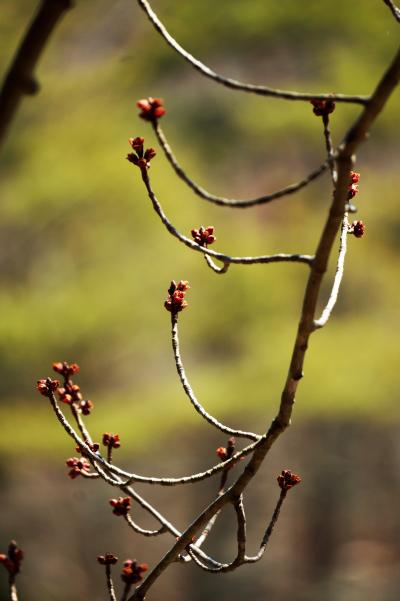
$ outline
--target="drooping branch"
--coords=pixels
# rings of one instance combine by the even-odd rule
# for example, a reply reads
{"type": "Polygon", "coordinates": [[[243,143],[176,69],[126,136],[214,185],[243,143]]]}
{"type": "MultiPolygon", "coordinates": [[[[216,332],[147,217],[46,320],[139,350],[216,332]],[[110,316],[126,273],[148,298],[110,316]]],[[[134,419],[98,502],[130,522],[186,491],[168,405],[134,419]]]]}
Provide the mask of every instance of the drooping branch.
{"type": "Polygon", "coordinates": [[[234,429],[223,424],[217,420],[214,416],[210,415],[198,401],[193,391],[187,378],[181,357],[178,332],[178,313],[171,313],[172,334],[172,344],[176,368],[183,388],[192,405],[199,414],[209,423],[221,431],[229,435],[248,439],[256,442],[260,440],[261,436],[253,433],[234,429]]]}
{"type": "Polygon", "coordinates": [[[232,208],[247,208],[259,205],[262,205],[295,193],[305,187],[325,172],[329,163],[326,161],[304,178],[279,190],[257,198],[244,200],[227,198],[212,194],[200,186],[191,178],[186,173],[182,167],[178,162],[157,120],[153,120],[152,125],[160,145],[167,159],[180,179],[186,183],[193,191],[198,196],[216,205],[232,208]]]}
{"type": "Polygon", "coordinates": [[[32,95],[38,91],[39,85],[34,77],[34,71],[37,63],[48,41],[51,34],[64,13],[73,6],[72,0],[42,0],[36,14],[33,19],[23,38],[12,63],[6,75],[0,90],[0,145],[4,140],[9,126],[24,95],[32,95]]]}
{"type": "Polygon", "coordinates": [[[296,262],[311,265],[314,259],[313,256],[302,254],[293,254],[281,253],[269,255],[250,257],[235,257],[214,251],[199,245],[182,234],[174,227],[165,214],[159,202],[152,189],[149,177],[146,169],[141,169],[142,178],[155,211],[166,228],[170,233],[188,247],[193,250],[197,251],[226,263],[230,263],[246,265],[285,262],[296,262]]]}
{"type": "Polygon", "coordinates": [[[231,78],[227,78],[215,72],[193,56],[183,48],[178,43],[171,35],[159,19],[147,0],[137,0],[139,5],[144,11],[152,24],[161,35],[170,47],[189,63],[196,70],[212,80],[229,88],[259,95],[297,101],[306,101],[316,99],[332,99],[338,102],[354,103],[364,105],[368,102],[369,97],[364,96],[337,94],[323,94],[303,93],[281,90],[268,87],[240,82],[231,78]]]}

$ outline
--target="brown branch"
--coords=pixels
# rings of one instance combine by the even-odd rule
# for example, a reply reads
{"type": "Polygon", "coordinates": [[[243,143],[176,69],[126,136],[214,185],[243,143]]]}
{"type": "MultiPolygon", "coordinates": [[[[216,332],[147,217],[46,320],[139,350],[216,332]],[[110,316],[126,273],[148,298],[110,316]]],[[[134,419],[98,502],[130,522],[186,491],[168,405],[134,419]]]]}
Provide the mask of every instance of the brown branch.
{"type": "Polygon", "coordinates": [[[318,297],[322,280],[325,273],[335,239],[345,212],[350,174],[354,152],[365,138],[370,127],[380,112],[398,83],[400,76],[400,52],[398,52],[390,66],[383,76],[362,114],[347,134],[337,156],[338,174],[337,185],[329,214],[318,245],[316,254],[306,286],[302,310],[288,375],[282,394],[278,415],[271,424],[266,436],[258,445],[245,469],[235,482],[223,495],[219,496],[192,522],[179,539],[152,570],[130,598],[130,601],[143,601],[148,590],[165,570],[185,549],[197,532],[206,525],[209,520],[229,502],[234,502],[256,474],[273,443],[289,425],[298,383],[302,376],[302,369],[310,335],[312,331],[318,297]]]}
{"type": "Polygon", "coordinates": [[[281,90],[268,87],[240,82],[231,78],[227,78],[215,72],[193,56],[179,45],[177,41],[172,37],[159,19],[147,0],[137,0],[139,5],[144,11],[152,24],[161,35],[170,47],[189,63],[195,69],[207,77],[229,88],[259,95],[297,101],[307,101],[315,99],[331,99],[340,102],[352,103],[365,105],[368,101],[370,97],[339,94],[319,94],[303,93],[281,90]]]}
{"type": "Polygon", "coordinates": [[[400,8],[397,7],[392,0],[383,0],[386,5],[388,6],[396,20],[400,23],[400,8]]]}
{"type": "Polygon", "coordinates": [[[158,530],[149,530],[141,528],[138,524],[136,524],[129,514],[123,516],[131,529],[140,534],[146,537],[153,537],[167,532],[166,526],[162,525],[158,530]]]}
{"type": "Polygon", "coordinates": [[[40,87],[34,78],[34,72],[36,65],[53,30],[65,12],[73,6],[72,0],[42,0],[38,9],[20,44],[13,61],[6,75],[0,90],[0,145],[4,140],[9,126],[18,108],[23,96],[35,94],[40,87]]]}
{"type": "Polygon", "coordinates": [[[196,195],[214,204],[231,208],[247,208],[268,203],[278,199],[292,194],[300,190],[305,187],[324,173],[327,168],[329,163],[327,161],[322,164],[316,169],[300,181],[289,185],[281,189],[257,198],[242,200],[223,197],[212,194],[200,186],[192,179],[188,176],[177,160],[157,120],[151,122],[155,133],[161,147],[168,161],[174,170],[178,177],[188,185],[196,195]]]}

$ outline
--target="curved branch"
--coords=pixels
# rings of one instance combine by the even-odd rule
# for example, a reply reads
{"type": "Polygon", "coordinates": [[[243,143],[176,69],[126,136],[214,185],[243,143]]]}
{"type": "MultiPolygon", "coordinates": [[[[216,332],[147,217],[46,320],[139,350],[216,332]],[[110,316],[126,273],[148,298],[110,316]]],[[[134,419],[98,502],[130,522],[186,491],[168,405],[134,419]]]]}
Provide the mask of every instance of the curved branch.
{"type": "Polygon", "coordinates": [[[205,260],[207,264],[215,273],[219,274],[223,274],[227,272],[229,268],[230,264],[230,263],[226,262],[220,267],[216,265],[209,255],[205,255],[205,260]]]}
{"type": "Polygon", "coordinates": [[[134,521],[129,514],[128,514],[124,516],[124,517],[129,526],[136,532],[144,536],[148,537],[152,537],[160,535],[167,532],[167,529],[163,524],[159,529],[155,530],[150,530],[144,529],[137,525],[134,521]]]}
{"type": "Polygon", "coordinates": [[[71,0],[42,0],[39,8],[23,38],[5,78],[0,91],[0,145],[3,141],[9,126],[24,95],[31,95],[36,93],[40,87],[34,78],[34,72],[36,65],[51,34],[64,12],[71,8],[73,4],[71,0]]]}
{"type": "Polygon", "coordinates": [[[261,438],[261,436],[253,433],[234,429],[223,424],[214,417],[208,413],[198,401],[191,387],[187,378],[181,357],[178,332],[178,314],[171,313],[171,319],[172,329],[171,333],[172,337],[172,344],[176,368],[183,388],[192,405],[195,409],[207,422],[226,434],[237,437],[246,438],[258,442],[261,438]]]}
{"type": "Polygon", "coordinates": [[[244,200],[226,198],[212,194],[200,186],[188,176],[177,160],[158,122],[154,121],[152,124],[154,131],[161,147],[168,161],[174,170],[178,177],[188,185],[196,195],[214,204],[231,208],[247,208],[259,205],[265,204],[296,192],[303,188],[316,179],[327,169],[329,162],[327,161],[322,164],[316,169],[300,181],[289,185],[279,190],[257,198],[244,200]]]}
{"type": "Polygon", "coordinates": [[[244,559],[244,563],[253,563],[259,561],[263,556],[269,541],[270,537],[279,517],[280,511],[287,494],[287,490],[282,489],[276,506],[274,511],[270,522],[266,530],[261,543],[259,552],[255,556],[249,557],[246,556],[244,559]]]}
{"type": "Polygon", "coordinates": [[[159,19],[147,0],[137,0],[139,5],[144,11],[155,28],[161,35],[170,47],[186,60],[195,69],[207,77],[229,88],[259,95],[273,97],[290,100],[305,101],[316,99],[331,99],[340,102],[352,103],[365,105],[369,98],[365,96],[334,94],[319,94],[303,93],[281,90],[268,87],[240,82],[231,78],[227,78],[215,72],[193,56],[183,48],[178,43],[169,33],[165,27],[159,19]]]}
{"type": "Polygon", "coordinates": [[[245,265],[254,264],[261,264],[283,262],[296,262],[311,265],[314,259],[313,256],[301,254],[292,254],[280,253],[272,255],[268,255],[251,257],[235,257],[213,251],[200,245],[183,235],[174,227],[165,214],[157,198],[152,190],[147,170],[141,170],[142,178],[155,211],[166,228],[170,233],[184,244],[191,249],[227,263],[241,264],[245,265]]]}
{"type": "Polygon", "coordinates": [[[181,484],[188,484],[204,480],[226,469],[235,463],[242,457],[246,456],[252,453],[262,441],[265,437],[262,437],[235,454],[229,459],[216,465],[209,469],[203,472],[179,478],[165,478],[147,477],[133,474],[121,469],[114,465],[109,463],[98,453],[94,453],[91,449],[78,435],[69,423],[59,407],[54,394],[49,397],[53,409],[59,421],[67,433],[83,451],[85,456],[91,461],[95,468],[107,482],[113,485],[120,485],[127,486],[133,482],[139,482],[151,484],[156,484],[164,486],[173,486],[181,484]],[[125,482],[117,482],[110,477],[99,468],[99,464],[104,468],[108,470],[111,474],[127,478],[125,482]]]}

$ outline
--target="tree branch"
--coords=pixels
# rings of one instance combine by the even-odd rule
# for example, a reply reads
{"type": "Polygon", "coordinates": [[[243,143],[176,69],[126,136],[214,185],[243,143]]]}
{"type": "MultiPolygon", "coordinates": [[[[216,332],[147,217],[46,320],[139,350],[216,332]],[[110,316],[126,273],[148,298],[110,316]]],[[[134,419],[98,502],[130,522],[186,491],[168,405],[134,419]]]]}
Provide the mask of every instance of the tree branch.
{"type": "Polygon", "coordinates": [[[0,145],[4,140],[9,126],[18,108],[23,96],[35,94],[40,87],[34,78],[34,72],[36,65],[53,30],[65,12],[73,6],[72,0],[42,0],[36,14],[33,19],[23,38],[12,63],[6,75],[0,90],[0,145]]]}
{"type": "Polygon", "coordinates": [[[183,388],[192,405],[199,414],[209,423],[217,428],[221,431],[229,435],[237,437],[246,438],[256,442],[260,440],[262,436],[252,433],[234,429],[227,426],[218,421],[217,419],[208,413],[198,401],[188,381],[182,361],[180,353],[178,330],[178,314],[171,313],[172,334],[172,344],[176,368],[183,388]]]}
{"type": "Polygon", "coordinates": [[[176,40],[172,37],[159,19],[147,0],[137,0],[139,5],[144,11],[152,24],[161,35],[170,47],[189,63],[195,69],[207,77],[229,88],[255,94],[290,100],[305,101],[316,99],[331,99],[340,102],[352,103],[364,105],[368,102],[370,97],[339,94],[322,94],[302,93],[290,91],[285,91],[264,86],[245,83],[220,75],[201,62],[180,46],[176,40]]]}
{"type": "Polygon", "coordinates": [[[231,208],[247,208],[268,203],[283,197],[293,194],[306,186],[325,172],[329,164],[327,160],[316,169],[300,181],[289,185],[279,190],[257,198],[244,200],[226,198],[212,194],[200,186],[192,179],[188,176],[177,160],[157,120],[151,122],[155,133],[161,147],[168,161],[180,179],[186,183],[193,191],[196,195],[214,204],[231,208]]]}
{"type": "Polygon", "coordinates": [[[396,20],[400,23],[400,8],[397,7],[392,0],[383,0],[386,5],[388,6],[396,20]]]}

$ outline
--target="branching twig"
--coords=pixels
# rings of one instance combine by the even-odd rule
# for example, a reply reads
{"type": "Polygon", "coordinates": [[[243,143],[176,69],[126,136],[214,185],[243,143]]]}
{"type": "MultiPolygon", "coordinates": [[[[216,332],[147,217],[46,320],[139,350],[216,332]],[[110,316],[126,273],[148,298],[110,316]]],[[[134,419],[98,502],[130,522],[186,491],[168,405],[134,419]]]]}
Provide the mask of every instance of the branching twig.
{"type": "Polygon", "coordinates": [[[314,259],[313,256],[301,254],[292,254],[280,253],[272,255],[268,255],[251,257],[235,257],[213,251],[205,247],[198,244],[185,236],[178,231],[167,218],[159,202],[152,189],[146,168],[141,171],[143,181],[146,187],[149,197],[152,202],[153,208],[168,231],[185,245],[193,250],[197,251],[226,263],[230,263],[247,265],[252,264],[261,264],[283,262],[297,262],[311,265],[314,259]]]}
{"type": "Polygon", "coordinates": [[[254,441],[259,441],[262,436],[252,433],[234,429],[227,426],[218,421],[215,417],[209,414],[198,401],[188,381],[182,361],[180,351],[178,331],[178,313],[171,313],[172,335],[172,344],[176,367],[182,386],[191,403],[197,412],[209,423],[225,433],[236,437],[247,438],[254,441]]]}
{"type": "Polygon", "coordinates": [[[184,181],[193,191],[198,196],[214,204],[231,208],[247,208],[268,203],[275,200],[292,194],[300,190],[324,173],[328,166],[328,160],[304,178],[279,190],[257,198],[244,200],[226,198],[212,194],[200,186],[193,180],[189,177],[178,162],[157,120],[153,120],[152,124],[154,131],[167,159],[180,179],[184,181]]]}
{"type": "Polygon", "coordinates": [[[181,56],[193,67],[198,71],[207,77],[229,88],[259,95],[291,100],[306,101],[316,99],[331,99],[340,102],[352,103],[365,105],[368,101],[370,97],[339,94],[320,94],[302,93],[290,91],[285,91],[268,87],[244,83],[218,74],[201,62],[180,46],[174,38],[169,33],[152,9],[147,0],[138,0],[138,4],[146,13],[150,21],[171,48],[181,56]]]}
{"type": "Polygon", "coordinates": [[[42,0],[40,6],[29,27],[18,49],[0,90],[0,145],[3,141],[8,128],[17,110],[23,96],[35,94],[40,87],[34,78],[34,70],[42,52],[53,30],[66,10],[72,7],[72,0],[42,0]]]}
{"type": "Polygon", "coordinates": [[[111,565],[106,564],[108,565],[105,565],[106,578],[107,582],[107,588],[109,593],[110,601],[117,601],[113,582],[111,572],[111,565]]]}
{"type": "Polygon", "coordinates": [[[134,521],[129,514],[128,514],[124,516],[124,517],[129,526],[136,532],[146,537],[152,537],[157,536],[166,532],[167,532],[167,530],[165,526],[163,524],[160,528],[156,530],[150,530],[144,529],[137,525],[134,521]]]}

